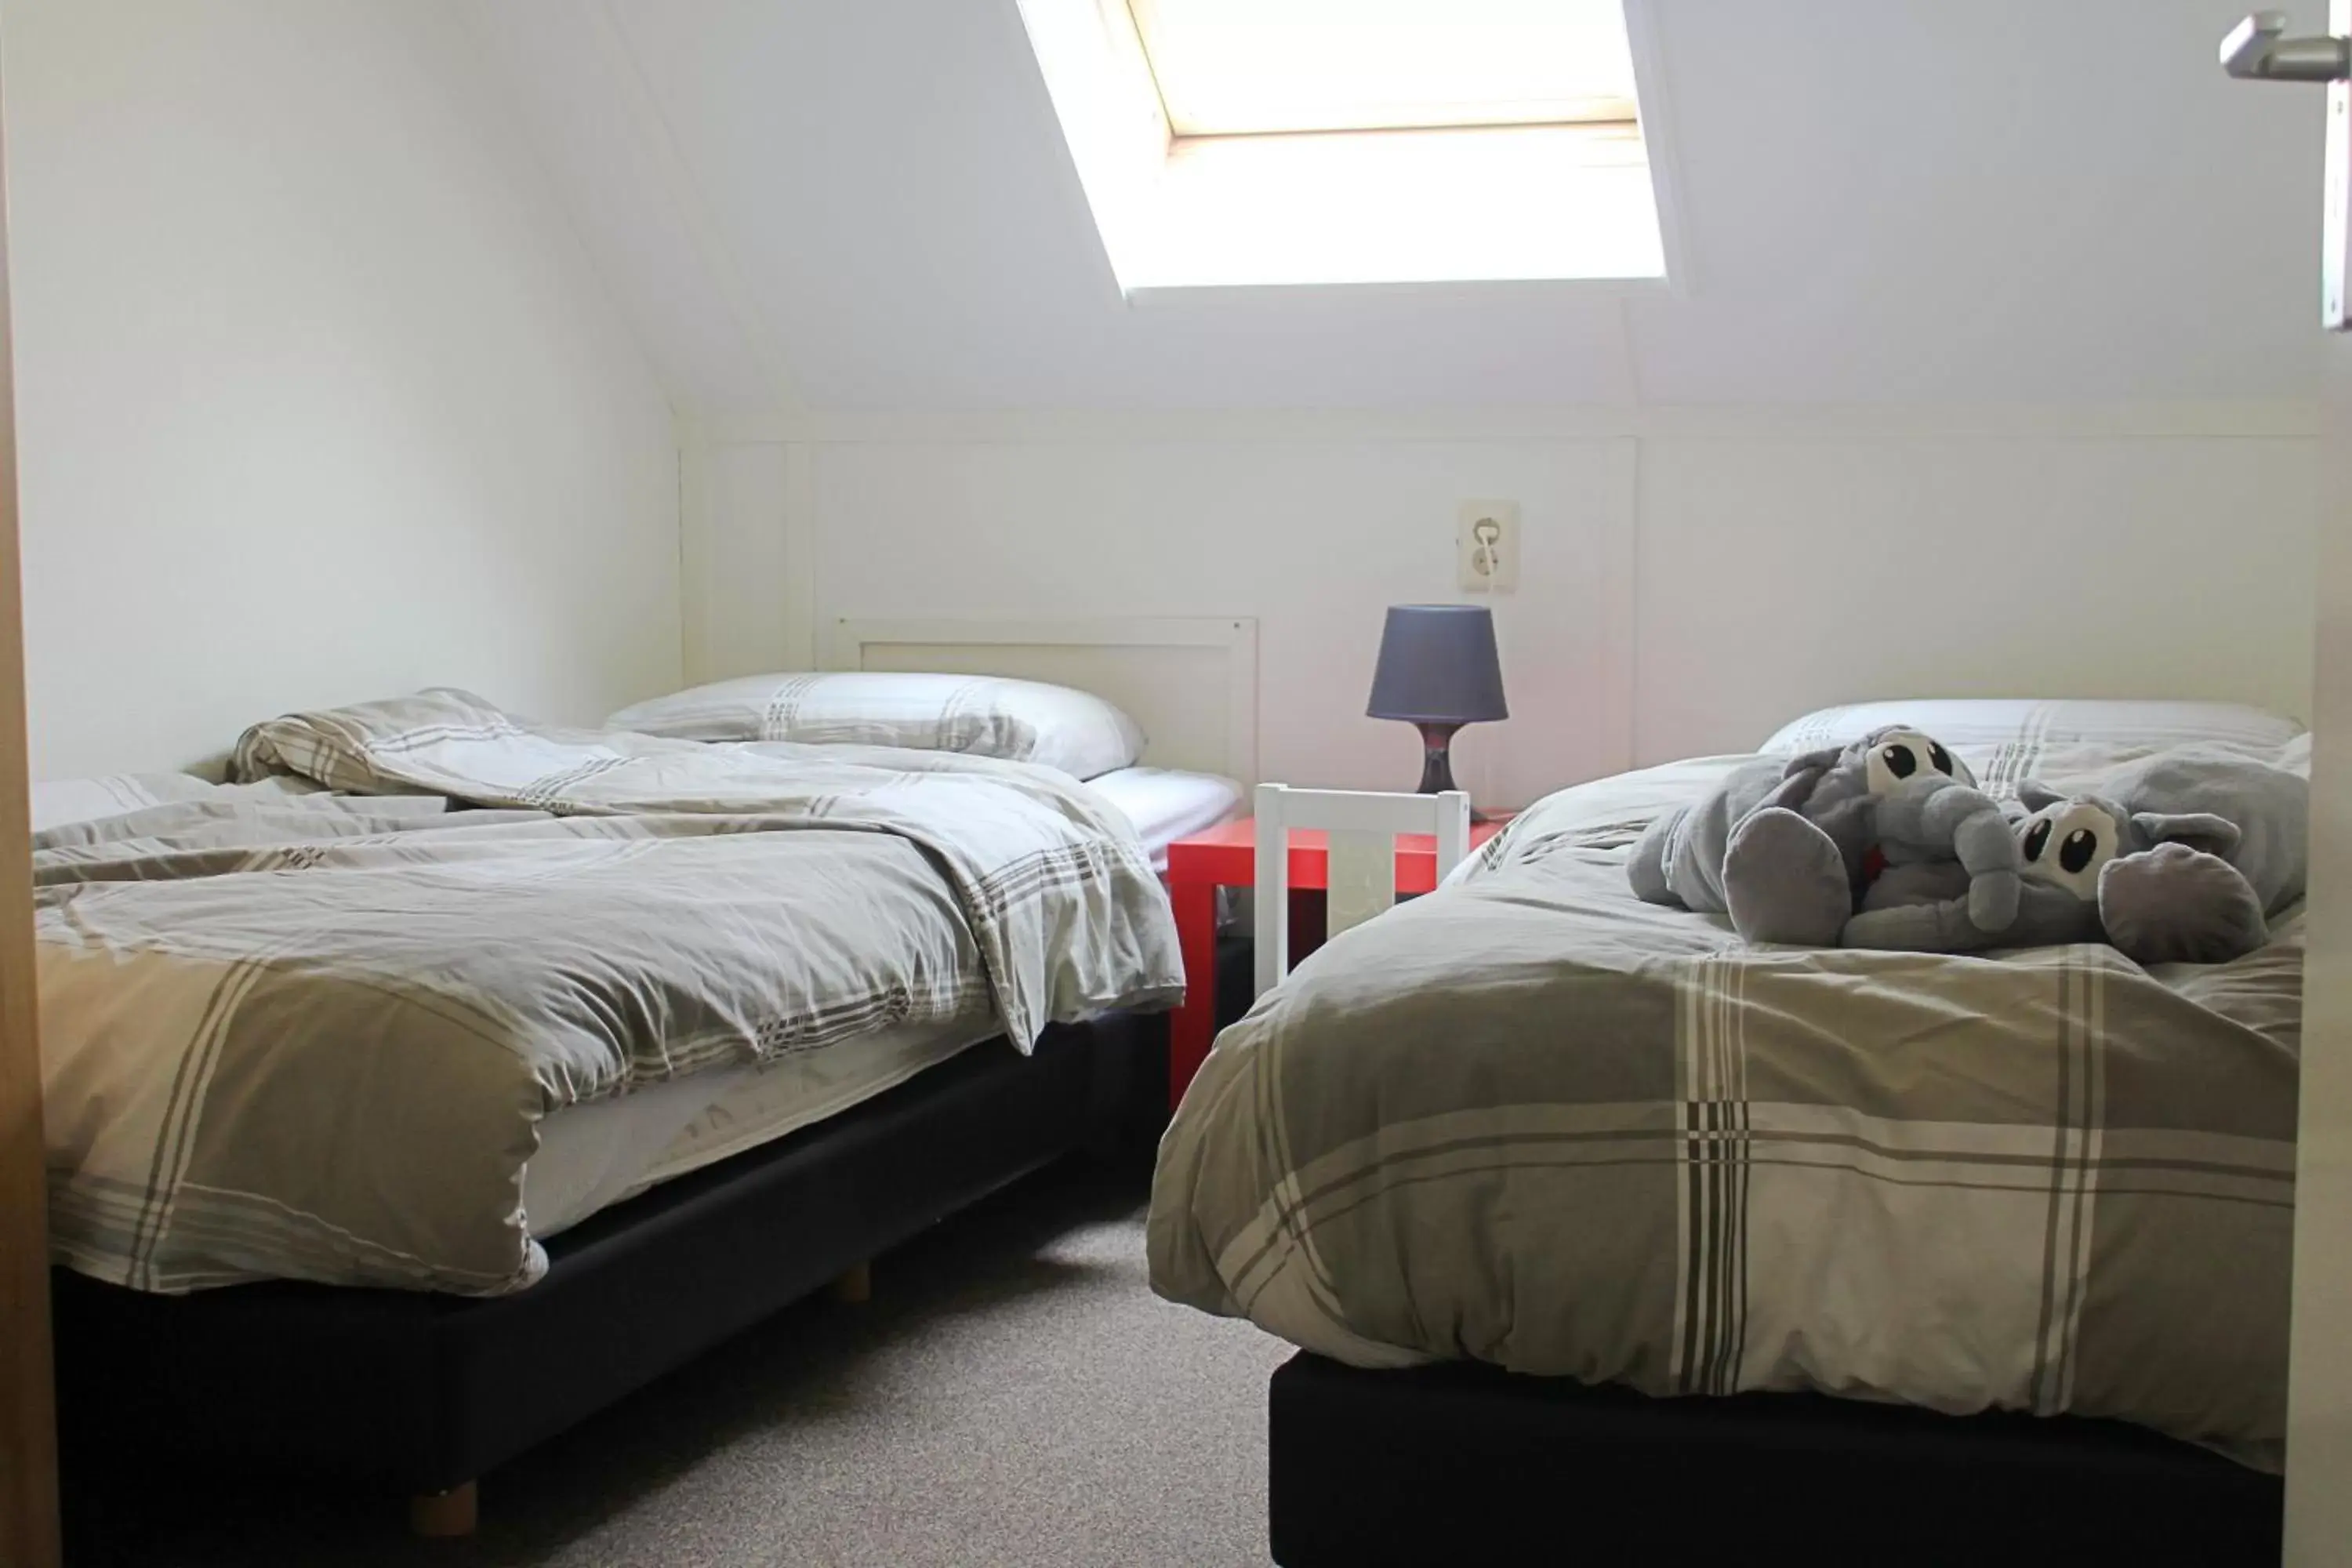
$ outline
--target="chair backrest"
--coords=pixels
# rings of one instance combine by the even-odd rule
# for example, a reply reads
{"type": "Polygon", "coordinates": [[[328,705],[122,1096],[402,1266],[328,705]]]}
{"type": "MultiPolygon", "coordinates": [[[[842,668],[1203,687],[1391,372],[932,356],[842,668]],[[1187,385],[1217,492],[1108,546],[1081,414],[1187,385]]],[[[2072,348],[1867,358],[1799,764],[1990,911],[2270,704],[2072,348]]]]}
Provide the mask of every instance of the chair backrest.
{"type": "Polygon", "coordinates": [[[1467,794],[1456,790],[1433,795],[1296,789],[1266,783],[1255,790],[1255,994],[1261,995],[1278,983],[1289,967],[1289,836],[1292,829],[1321,829],[1327,833],[1327,935],[1334,936],[1391,908],[1395,902],[1396,837],[1402,834],[1430,834],[1435,837],[1436,878],[1441,880],[1469,854],[1470,810],[1467,794]]]}

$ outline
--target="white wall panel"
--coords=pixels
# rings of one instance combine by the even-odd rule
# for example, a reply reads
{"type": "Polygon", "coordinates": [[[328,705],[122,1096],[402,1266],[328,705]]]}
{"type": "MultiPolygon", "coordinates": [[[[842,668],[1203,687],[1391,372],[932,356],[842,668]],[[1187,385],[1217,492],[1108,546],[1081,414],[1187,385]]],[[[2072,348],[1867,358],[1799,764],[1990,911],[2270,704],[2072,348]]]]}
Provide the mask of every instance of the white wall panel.
{"type": "Polygon", "coordinates": [[[1264,775],[1302,784],[1368,787],[1407,783],[1414,771],[1411,731],[1361,716],[1383,606],[1395,601],[1454,599],[1454,509],[1467,497],[1517,498],[1526,524],[1520,591],[1496,600],[1513,719],[1463,731],[1460,775],[1486,803],[1517,805],[1565,782],[1671,756],[1747,749],[1781,720],[1820,703],[1888,695],[2175,695],[2253,701],[2302,716],[2309,705],[2315,441],[2276,410],[2211,408],[2158,419],[2111,409],[1985,412],[1902,423],[1855,414],[1653,416],[1562,415],[1557,437],[1524,415],[1478,440],[1449,416],[1422,430],[1385,418],[1262,419],[834,420],[798,444],[719,439],[709,458],[721,617],[709,635],[730,673],[794,646],[784,605],[798,595],[813,617],[1249,614],[1261,622],[1264,775]],[[760,579],[794,534],[805,541],[779,587],[760,579]],[[811,477],[797,500],[788,478],[798,462],[811,477]]]}
{"type": "Polygon", "coordinates": [[[1244,615],[1260,622],[1261,771],[1266,778],[1304,784],[1409,785],[1419,775],[1418,742],[1409,727],[1363,717],[1384,606],[1392,602],[1454,599],[1454,510],[1463,498],[1511,497],[1523,506],[1523,584],[1544,585],[1496,604],[1512,720],[1465,730],[1457,751],[1463,780],[1489,799],[1523,798],[1552,778],[1605,771],[1620,761],[1605,698],[1609,587],[1602,575],[1622,520],[1622,442],[1330,441],[1193,441],[825,444],[814,460],[817,599],[822,616],[1244,615]]]}
{"type": "Polygon", "coordinates": [[[2316,443],[2305,439],[1837,437],[1815,440],[1660,439],[1644,444],[1638,573],[1637,751],[1644,761],[1753,746],[1780,719],[1826,702],[1909,695],[2183,697],[2256,701],[2303,716],[2310,695],[2316,443]]]}
{"type": "Polygon", "coordinates": [[[688,674],[694,682],[784,668],[806,659],[792,646],[790,615],[793,573],[787,552],[790,449],[779,444],[722,445],[709,451],[705,517],[724,524],[698,530],[700,547],[690,553],[689,570],[698,571],[699,591],[709,610],[699,648],[700,663],[688,674]]]}

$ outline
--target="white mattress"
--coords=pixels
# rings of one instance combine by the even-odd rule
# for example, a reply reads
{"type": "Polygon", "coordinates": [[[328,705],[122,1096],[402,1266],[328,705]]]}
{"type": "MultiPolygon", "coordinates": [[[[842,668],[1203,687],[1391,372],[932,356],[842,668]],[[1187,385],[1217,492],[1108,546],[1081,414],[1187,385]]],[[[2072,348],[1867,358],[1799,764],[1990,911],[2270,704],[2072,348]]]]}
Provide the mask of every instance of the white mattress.
{"type": "MultiPolygon", "coordinates": [[[[896,1028],[763,1068],[741,1067],[702,1072],[615,1099],[564,1109],[541,1123],[541,1146],[525,1171],[525,1206],[532,1236],[544,1239],[646,1189],[843,1111],[997,1034],[993,1016],[965,1023],[896,1028]]],[[[1137,766],[1105,774],[1089,783],[1127,814],[1161,871],[1171,842],[1238,816],[1245,795],[1239,784],[1224,777],[1137,766]]]]}
{"type": "Polygon", "coordinates": [[[1246,794],[1239,784],[1223,776],[1139,766],[1114,771],[1089,781],[1087,786],[1108,797],[1132,822],[1159,870],[1165,872],[1168,847],[1177,839],[1233,819],[1241,814],[1246,794]]]}
{"type": "Polygon", "coordinates": [[[524,1203],[531,1235],[543,1240],[607,1207],[661,1184],[846,1110],[1000,1032],[992,1014],[969,1023],[902,1026],[761,1068],[740,1067],[704,1071],[614,1099],[565,1108],[541,1123],[541,1146],[524,1172],[524,1203]]]}

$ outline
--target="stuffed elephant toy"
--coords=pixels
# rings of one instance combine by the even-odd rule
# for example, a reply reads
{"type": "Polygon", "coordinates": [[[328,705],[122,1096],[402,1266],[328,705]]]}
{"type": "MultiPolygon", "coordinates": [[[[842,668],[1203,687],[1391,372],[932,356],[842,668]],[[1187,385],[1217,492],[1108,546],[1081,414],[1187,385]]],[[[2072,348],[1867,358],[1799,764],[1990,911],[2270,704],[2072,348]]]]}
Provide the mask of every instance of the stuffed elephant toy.
{"type": "Polygon", "coordinates": [[[1895,726],[1843,747],[1743,764],[1703,801],[1654,822],[1636,846],[1628,870],[1633,891],[1646,901],[1727,915],[1747,942],[1922,949],[1954,932],[1964,944],[2007,929],[2021,898],[2021,850],[2005,817],[1943,745],[1915,731],[1895,726]],[[1875,886],[1887,879],[1897,894],[1874,899],[1875,886]]]}
{"type": "Polygon", "coordinates": [[[2227,962],[2268,942],[2270,920],[2303,897],[2306,874],[2309,785],[2301,776],[2217,748],[2186,747],[2158,754],[2108,780],[2102,793],[2064,796],[2033,780],[2020,785],[2020,802],[2030,813],[2016,824],[2027,888],[2011,943],[2105,941],[2139,963],[2227,962]]]}

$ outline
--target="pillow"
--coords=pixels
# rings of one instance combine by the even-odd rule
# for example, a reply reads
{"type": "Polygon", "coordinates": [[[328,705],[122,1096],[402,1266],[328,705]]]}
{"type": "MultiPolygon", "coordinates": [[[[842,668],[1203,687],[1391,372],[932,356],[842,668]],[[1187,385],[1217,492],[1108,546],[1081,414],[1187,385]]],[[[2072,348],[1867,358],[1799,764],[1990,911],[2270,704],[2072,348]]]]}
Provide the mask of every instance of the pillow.
{"type": "Polygon", "coordinates": [[[2235,703],[2136,700],[1944,699],[1867,702],[1818,710],[1780,727],[1759,749],[1764,752],[1796,752],[1847,743],[1883,725],[1906,722],[1951,746],[1983,750],[2012,745],[2030,747],[2104,744],[2157,749],[2197,741],[2271,751],[2305,732],[2301,723],[2261,709],[2235,703]]]}
{"type": "Polygon", "coordinates": [[[999,677],[886,672],[774,673],[718,682],[628,707],[609,717],[606,727],[662,737],[709,742],[780,741],[810,743],[852,743],[963,752],[1052,766],[1085,780],[1133,764],[1143,752],[1147,740],[1129,716],[1100,698],[1066,687],[999,677]]]}
{"type": "Polygon", "coordinates": [[[2111,764],[2121,754],[2144,754],[2178,744],[2202,742],[2273,754],[2305,731],[2301,723],[2261,709],[2236,703],[2149,700],[1944,699],[1867,702],[1818,710],[1780,727],[1759,750],[1767,752],[1793,752],[1847,743],[1885,724],[1907,723],[1944,742],[1967,762],[1989,794],[2012,795],[2018,781],[2037,776],[2057,783],[2087,766],[2111,764]]]}

